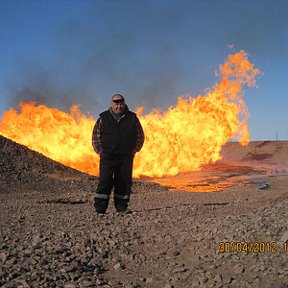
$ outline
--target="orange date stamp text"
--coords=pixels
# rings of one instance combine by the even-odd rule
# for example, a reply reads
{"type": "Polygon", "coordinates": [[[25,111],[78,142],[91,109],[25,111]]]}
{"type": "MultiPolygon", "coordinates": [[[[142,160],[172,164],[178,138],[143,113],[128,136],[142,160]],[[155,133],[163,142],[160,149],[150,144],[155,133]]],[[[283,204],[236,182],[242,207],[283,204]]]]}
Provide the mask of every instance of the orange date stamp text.
{"type": "Polygon", "coordinates": [[[287,253],[287,250],[288,246],[287,242],[283,242],[281,246],[274,241],[266,242],[231,242],[227,241],[229,242],[219,242],[219,253],[240,253],[244,252],[249,253],[275,253],[280,250],[285,253],[287,253]]]}

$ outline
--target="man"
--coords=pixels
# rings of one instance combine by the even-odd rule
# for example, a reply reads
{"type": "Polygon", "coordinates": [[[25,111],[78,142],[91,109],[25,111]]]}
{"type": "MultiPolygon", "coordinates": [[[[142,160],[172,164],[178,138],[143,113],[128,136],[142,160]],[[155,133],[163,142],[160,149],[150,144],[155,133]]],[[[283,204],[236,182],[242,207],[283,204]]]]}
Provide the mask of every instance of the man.
{"type": "Polygon", "coordinates": [[[114,205],[117,212],[128,213],[129,211],[128,206],[130,198],[132,182],[132,177],[133,159],[136,152],[140,151],[144,142],[144,133],[140,122],[135,113],[131,112],[125,102],[124,97],[120,94],[116,94],[112,96],[110,109],[101,113],[93,129],[92,142],[94,149],[100,156],[100,174],[99,183],[96,192],[94,205],[95,209],[98,214],[104,214],[108,207],[110,195],[114,186],[114,205]]]}

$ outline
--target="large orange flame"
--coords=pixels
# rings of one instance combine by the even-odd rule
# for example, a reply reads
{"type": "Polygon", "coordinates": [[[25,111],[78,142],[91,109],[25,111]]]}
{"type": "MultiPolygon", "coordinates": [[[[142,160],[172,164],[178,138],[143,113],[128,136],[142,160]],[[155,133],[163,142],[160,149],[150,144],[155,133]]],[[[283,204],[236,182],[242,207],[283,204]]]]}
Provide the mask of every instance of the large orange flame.
{"type": "MultiPolygon", "coordinates": [[[[160,177],[166,175],[175,175],[181,172],[187,172],[199,170],[203,164],[213,163],[220,158],[220,152],[223,145],[233,137],[238,140],[244,145],[249,142],[249,134],[247,126],[248,113],[243,97],[243,85],[255,86],[255,77],[261,72],[249,62],[247,55],[243,50],[228,57],[224,64],[220,66],[218,74],[221,78],[220,82],[204,96],[192,97],[179,97],[176,106],[170,107],[165,111],[153,110],[150,114],[142,115],[142,107],[136,109],[145,132],[146,140],[142,150],[136,155],[134,165],[134,176],[138,177],[142,175],[154,177],[160,177]]],[[[35,105],[35,103],[19,103],[20,113],[15,110],[11,109],[4,113],[0,121],[0,134],[26,146],[66,165],[97,176],[99,163],[99,159],[91,145],[91,137],[95,119],[81,114],[77,105],[72,106],[69,114],[43,105],[35,105]]]]}

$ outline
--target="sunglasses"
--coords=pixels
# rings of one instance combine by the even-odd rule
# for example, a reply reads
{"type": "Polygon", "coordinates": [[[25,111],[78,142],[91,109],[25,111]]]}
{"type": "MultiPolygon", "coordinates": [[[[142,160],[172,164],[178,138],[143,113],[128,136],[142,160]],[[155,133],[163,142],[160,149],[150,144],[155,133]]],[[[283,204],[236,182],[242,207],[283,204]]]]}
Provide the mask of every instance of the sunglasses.
{"type": "Polygon", "coordinates": [[[124,103],[124,99],[116,99],[111,101],[113,101],[113,102],[117,104],[118,103],[124,103]]]}

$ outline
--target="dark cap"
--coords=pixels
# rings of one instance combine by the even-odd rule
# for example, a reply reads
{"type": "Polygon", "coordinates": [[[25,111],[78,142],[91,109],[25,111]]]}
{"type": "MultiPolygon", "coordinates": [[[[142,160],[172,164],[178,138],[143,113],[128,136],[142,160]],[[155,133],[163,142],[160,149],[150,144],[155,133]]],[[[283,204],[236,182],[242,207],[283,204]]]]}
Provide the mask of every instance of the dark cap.
{"type": "Polygon", "coordinates": [[[124,96],[118,93],[116,94],[115,94],[112,96],[112,101],[115,103],[121,103],[125,102],[125,100],[124,96]],[[122,98],[120,99],[113,100],[113,99],[115,96],[118,96],[122,98]]]}

